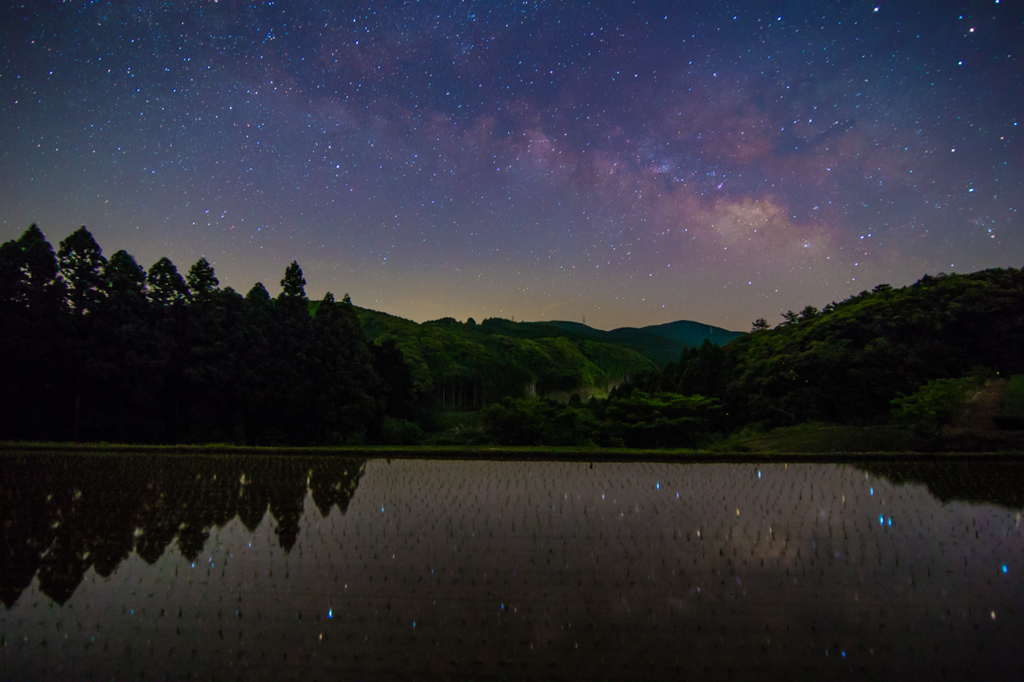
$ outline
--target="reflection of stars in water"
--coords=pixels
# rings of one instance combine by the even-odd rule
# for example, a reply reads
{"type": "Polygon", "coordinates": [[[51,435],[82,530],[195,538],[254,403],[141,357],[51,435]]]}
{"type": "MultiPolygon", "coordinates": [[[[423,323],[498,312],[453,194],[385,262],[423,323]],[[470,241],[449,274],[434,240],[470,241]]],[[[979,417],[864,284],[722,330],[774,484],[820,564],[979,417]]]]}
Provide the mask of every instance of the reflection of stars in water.
{"type": "Polygon", "coordinates": [[[7,145],[0,156],[5,240],[37,220],[54,242],[85,222],[109,252],[124,247],[146,265],[167,254],[182,268],[206,254],[224,283],[245,291],[256,279],[273,284],[293,257],[303,263],[312,296],[329,289],[352,292],[357,302],[419,319],[447,315],[587,319],[602,327],[690,317],[743,329],[752,318],[856,293],[862,281],[904,284],[956,262],[969,269],[1020,262],[1019,218],[1024,172],[1016,98],[1024,56],[1018,49],[1019,3],[996,3],[974,13],[896,5],[806,10],[785,4],[776,12],[676,4],[662,12],[607,6],[580,13],[572,2],[468,9],[433,1],[413,16],[397,7],[310,3],[290,10],[228,2],[172,13],[142,8],[86,6],[2,9],[3,24],[13,26],[0,79],[7,145]],[[738,272],[759,272],[748,290],[734,293],[738,272]],[[870,230],[878,238],[866,255],[857,238],[870,230]]]}

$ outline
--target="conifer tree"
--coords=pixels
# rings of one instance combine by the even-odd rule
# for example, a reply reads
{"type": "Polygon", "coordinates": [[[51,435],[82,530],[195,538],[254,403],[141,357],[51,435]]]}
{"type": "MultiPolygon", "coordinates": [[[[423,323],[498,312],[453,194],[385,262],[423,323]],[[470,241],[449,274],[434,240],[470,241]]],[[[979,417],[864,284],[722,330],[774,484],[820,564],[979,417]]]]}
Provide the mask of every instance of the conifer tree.
{"type": "Polygon", "coordinates": [[[66,284],[68,292],[68,303],[73,314],[78,317],[94,311],[105,296],[103,277],[103,271],[107,261],[96,241],[86,227],[82,226],[61,243],[57,255],[61,277],[66,284]]]}
{"type": "Polygon", "coordinates": [[[286,269],[284,277],[281,281],[282,292],[278,300],[307,300],[304,288],[306,284],[301,268],[297,262],[293,260],[292,262],[286,269]]]}
{"type": "Polygon", "coordinates": [[[186,277],[186,281],[189,292],[194,300],[206,299],[215,291],[219,284],[219,280],[215,275],[214,270],[212,266],[205,257],[201,257],[190,269],[186,277]]]}
{"type": "Polygon", "coordinates": [[[166,307],[185,301],[189,293],[187,284],[171,261],[165,257],[161,257],[150,269],[147,275],[148,293],[150,301],[159,307],[166,307]]]}

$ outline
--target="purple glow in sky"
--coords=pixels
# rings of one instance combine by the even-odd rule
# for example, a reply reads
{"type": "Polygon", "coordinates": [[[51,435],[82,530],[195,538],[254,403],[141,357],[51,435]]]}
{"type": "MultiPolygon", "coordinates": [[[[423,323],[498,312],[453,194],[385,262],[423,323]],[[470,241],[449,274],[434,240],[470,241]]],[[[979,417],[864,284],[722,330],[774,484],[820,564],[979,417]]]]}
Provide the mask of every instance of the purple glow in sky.
{"type": "Polygon", "coordinates": [[[806,3],[348,2],[135,1],[5,3],[0,12],[0,240],[15,238],[36,221],[54,245],[84,223],[108,254],[124,247],[146,268],[166,254],[183,272],[202,255],[214,263],[220,282],[244,292],[259,280],[275,295],[286,264],[295,258],[303,267],[311,297],[349,292],[354,303],[420,321],[444,316],[582,320],[601,329],[691,319],[745,331],[757,316],[779,322],[779,312],[839,300],[883,282],[902,287],[929,273],[1024,266],[1024,10],[1019,2],[806,3]]]}

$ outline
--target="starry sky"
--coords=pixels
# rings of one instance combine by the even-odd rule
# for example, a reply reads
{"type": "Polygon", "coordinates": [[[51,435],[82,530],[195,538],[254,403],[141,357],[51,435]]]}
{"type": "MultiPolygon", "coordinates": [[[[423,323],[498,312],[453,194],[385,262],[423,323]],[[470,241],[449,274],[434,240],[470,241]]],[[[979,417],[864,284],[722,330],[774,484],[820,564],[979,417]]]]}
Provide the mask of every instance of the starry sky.
{"type": "Polygon", "coordinates": [[[758,316],[777,324],[784,310],[838,301],[883,282],[902,287],[926,274],[1024,266],[1024,2],[892,2],[369,2],[204,0],[72,2],[5,2],[0,10],[0,240],[15,238],[36,221],[54,246],[84,223],[108,254],[124,248],[146,268],[165,255],[183,272],[202,255],[212,262],[222,283],[244,293],[259,280],[275,295],[287,263],[300,262],[311,298],[349,293],[356,304],[420,321],[442,317],[581,321],[605,329],[689,319],[745,331],[758,316]]]}

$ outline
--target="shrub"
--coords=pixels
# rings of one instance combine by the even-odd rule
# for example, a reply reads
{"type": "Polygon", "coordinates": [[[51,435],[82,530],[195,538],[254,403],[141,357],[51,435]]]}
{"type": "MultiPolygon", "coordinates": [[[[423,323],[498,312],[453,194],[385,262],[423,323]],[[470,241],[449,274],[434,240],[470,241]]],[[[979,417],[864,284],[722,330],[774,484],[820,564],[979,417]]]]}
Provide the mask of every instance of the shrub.
{"type": "Polygon", "coordinates": [[[404,419],[399,419],[386,416],[381,433],[381,443],[385,445],[416,445],[422,442],[424,438],[424,431],[416,424],[404,419]]]}
{"type": "Polygon", "coordinates": [[[900,395],[892,401],[893,408],[892,419],[894,423],[910,427],[918,436],[933,436],[938,434],[942,427],[948,424],[961,412],[964,407],[968,390],[976,384],[977,379],[970,377],[955,379],[948,378],[932,380],[922,386],[911,396],[900,395]]]}

